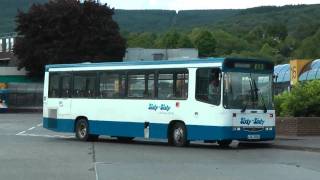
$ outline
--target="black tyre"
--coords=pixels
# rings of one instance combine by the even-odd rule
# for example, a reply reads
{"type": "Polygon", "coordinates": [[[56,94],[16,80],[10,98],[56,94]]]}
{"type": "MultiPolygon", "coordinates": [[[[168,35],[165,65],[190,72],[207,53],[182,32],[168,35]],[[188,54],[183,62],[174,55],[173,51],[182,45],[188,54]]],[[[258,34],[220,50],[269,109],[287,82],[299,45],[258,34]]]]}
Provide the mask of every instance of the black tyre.
{"type": "Polygon", "coordinates": [[[97,141],[99,139],[99,135],[89,135],[89,141],[97,141]]]}
{"type": "Polygon", "coordinates": [[[186,128],[184,124],[180,122],[177,122],[171,127],[169,135],[169,139],[168,140],[169,144],[179,147],[181,147],[185,146],[189,144],[189,141],[187,139],[187,132],[186,128]]]}
{"type": "Polygon", "coordinates": [[[121,136],[117,137],[118,140],[122,142],[129,142],[133,140],[135,138],[133,137],[119,137],[121,136]]]}
{"type": "Polygon", "coordinates": [[[221,140],[223,141],[218,141],[218,144],[219,146],[224,148],[229,147],[229,146],[232,142],[232,140],[221,140]]]}
{"type": "Polygon", "coordinates": [[[89,125],[87,120],[83,118],[81,119],[80,119],[76,122],[76,126],[75,130],[76,138],[82,141],[86,141],[90,140],[89,129],[89,125]]]}

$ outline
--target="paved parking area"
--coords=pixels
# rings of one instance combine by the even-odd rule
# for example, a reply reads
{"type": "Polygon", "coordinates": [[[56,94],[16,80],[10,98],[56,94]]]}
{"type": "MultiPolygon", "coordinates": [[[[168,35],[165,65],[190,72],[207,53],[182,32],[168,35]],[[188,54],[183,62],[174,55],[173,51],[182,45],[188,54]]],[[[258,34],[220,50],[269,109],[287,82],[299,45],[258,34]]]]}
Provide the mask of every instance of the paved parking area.
{"type": "Polygon", "coordinates": [[[0,114],[0,171],[1,179],[32,179],[36,180],[51,179],[80,179],[118,180],[167,179],[181,179],[185,180],[204,179],[232,179],[236,180],[249,179],[291,179],[320,179],[320,154],[316,152],[288,150],[275,148],[270,144],[261,143],[239,146],[235,143],[232,148],[222,149],[214,144],[205,144],[197,142],[186,148],[169,147],[164,140],[150,141],[139,139],[129,143],[123,143],[111,138],[103,137],[96,142],[80,142],[75,139],[73,134],[57,133],[42,128],[41,114],[0,114]]]}

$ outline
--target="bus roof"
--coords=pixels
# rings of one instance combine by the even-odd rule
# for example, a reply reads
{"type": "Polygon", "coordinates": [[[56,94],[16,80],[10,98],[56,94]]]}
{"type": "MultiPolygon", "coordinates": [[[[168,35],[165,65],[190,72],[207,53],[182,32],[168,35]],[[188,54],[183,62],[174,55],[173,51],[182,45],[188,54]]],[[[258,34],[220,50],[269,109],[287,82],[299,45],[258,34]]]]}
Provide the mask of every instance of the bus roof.
{"type": "Polygon", "coordinates": [[[141,60],[122,62],[110,62],[92,63],[88,62],[88,63],[67,64],[57,64],[47,65],[45,66],[46,70],[47,71],[52,68],[59,68],[88,67],[93,67],[112,66],[130,66],[149,65],[168,65],[173,64],[171,65],[180,64],[187,64],[216,63],[224,63],[222,62],[226,59],[224,58],[208,58],[204,59],[200,59],[180,60],[167,60],[155,61],[147,60],[141,61],[141,60]]]}
{"type": "Polygon", "coordinates": [[[207,58],[203,59],[199,59],[181,60],[171,60],[151,61],[143,61],[139,60],[135,61],[119,62],[109,62],[93,63],[87,62],[89,63],[66,64],[58,64],[46,65],[44,70],[48,71],[53,68],[78,68],[83,67],[81,68],[90,67],[109,67],[113,66],[118,67],[129,66],[133,66],[154,65],[180,65],[187,64],[185,65],[196,64],[219,63],[221,67],[222,67],[224,63],[232,61],[243,62],[252,62],[250,63],[257,62],[272,65],[273,67],[273,63],[269,61],[265,60],[256,59],[240,58],[207,58]]]}

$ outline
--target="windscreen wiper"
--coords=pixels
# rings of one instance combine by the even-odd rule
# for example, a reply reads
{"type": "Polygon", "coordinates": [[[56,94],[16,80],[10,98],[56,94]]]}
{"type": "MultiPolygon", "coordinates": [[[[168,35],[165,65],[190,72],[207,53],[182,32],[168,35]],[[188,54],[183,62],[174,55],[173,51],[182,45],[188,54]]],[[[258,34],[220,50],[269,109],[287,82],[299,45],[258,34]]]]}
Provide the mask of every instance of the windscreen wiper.
{"type": "Polygon", "coordinates": [[[267,111],[267,108],[263,97],[262,94],[257,87],[256,82],[254,79],[252,79],[254,88],[255,94],[256,99],[258,99],[258,92],[259,94],[260,95],[263,106],[264,113],[268,112],[267,111]]]}

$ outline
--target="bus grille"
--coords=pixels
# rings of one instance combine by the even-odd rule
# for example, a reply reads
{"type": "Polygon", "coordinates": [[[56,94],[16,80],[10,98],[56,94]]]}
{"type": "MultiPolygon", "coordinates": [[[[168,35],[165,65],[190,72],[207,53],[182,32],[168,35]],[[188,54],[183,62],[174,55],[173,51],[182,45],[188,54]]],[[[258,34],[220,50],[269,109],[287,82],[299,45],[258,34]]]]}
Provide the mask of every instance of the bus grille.
{"type": "Polygon", "coordinates": [[[256,132],[264,130],[264,127],[244,127],[243,130],[246,131],[252,132],[256,132]]]}

